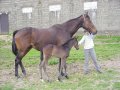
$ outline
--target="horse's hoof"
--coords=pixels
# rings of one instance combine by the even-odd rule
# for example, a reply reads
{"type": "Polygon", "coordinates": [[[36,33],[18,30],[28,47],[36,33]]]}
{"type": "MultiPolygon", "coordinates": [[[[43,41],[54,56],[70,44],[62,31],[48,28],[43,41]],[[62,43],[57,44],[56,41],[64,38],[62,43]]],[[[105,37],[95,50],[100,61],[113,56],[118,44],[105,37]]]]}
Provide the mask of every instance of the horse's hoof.
{"type": "Polygon", "coordinates": [[[58,76],[58,81],[62,82],[61,78],[59,77],[58,76]]]}
{"type": "Polygon", "coordinates": [[[51,80],[47,80],[47,82],[51,83],[52,81],[51,80]]]}
{"type": "Polygon", "coordinates": [[[66,74],[62,72],[61,71],[61,75],[64,76],[66,74]]]}
{"type": "Polygon", "coordinates": [[[23,72],[23,75],[26,76],[26,72],[23,72]]]}
{"type": "Polygon", "coordinates": [[[66,78],[69,79],[68,75],[65,75],[66,78]]]}

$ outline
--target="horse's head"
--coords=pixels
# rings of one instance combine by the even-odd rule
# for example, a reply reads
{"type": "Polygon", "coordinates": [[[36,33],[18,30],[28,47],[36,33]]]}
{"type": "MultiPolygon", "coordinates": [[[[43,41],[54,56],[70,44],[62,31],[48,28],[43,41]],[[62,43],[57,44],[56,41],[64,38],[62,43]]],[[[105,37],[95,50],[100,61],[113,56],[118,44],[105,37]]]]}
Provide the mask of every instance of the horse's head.
{"type": "Polygon", "coordinates": [[[76,49],[77,51],[79,48],[78,42],[77,38],[73,38],[74,42],[74,46],[76,49]]]}
{"type": "Polygon", "coordinates": [[[83,21],[82,26],[84,29],[93,34],[96,34],[97,32],[96,28],[90,19],[89,15],[87,14],[88,13],[84,14],[81,16],[83,21]]]}

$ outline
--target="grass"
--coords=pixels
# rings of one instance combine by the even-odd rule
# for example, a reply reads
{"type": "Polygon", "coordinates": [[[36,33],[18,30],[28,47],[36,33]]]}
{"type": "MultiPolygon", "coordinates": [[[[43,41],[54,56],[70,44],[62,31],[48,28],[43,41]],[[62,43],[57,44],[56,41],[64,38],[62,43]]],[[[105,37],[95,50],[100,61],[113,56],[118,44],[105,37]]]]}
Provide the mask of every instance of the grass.
{"type": "MultiPolygon", "coordinates": [[[[20,88],[16,90],[119,90],[120,88],[120,82],[117,82],[118,78],[117,79],[115,75],[119,76],[120,73],[116,72],[113,70],[109,70],[111,69],[107,70],[106,71],[104,74],[100,74],[93,71],[92,73],[88,75],[84,75],[79,73],[76,73],[70,76],[70,79],[66,80],[65,80],[61,83],[62,82],[55,81],[51,83],[43,82],[39,81],[35,83],[36,82],[34,82],[29,83],[31,82],[27,79],[26,79],[22,82],[24,82],[24,86],[23,86],[20,88]]],[[[7,84],[0,87],[0,90],[12,90],[14,89],[14,85],[13,85],[9,83],[7,83],[7,84]]]]}
{"type": "Polygon", "coordinates": [[[96,36],[95,42],[96,40],[96,42],[109,43],[120,43],[120,36],[109,36],[111,37],[103,36],[96,36]]]}
{"type": "MultiPolygon", "coordinates": [[[[96,36],[95,41],[95,49],[97,56],[99,60],[107,60],[113,57],[118,54],[119,54],[120,50],[120,49],[118,49],[120,46],[120,36],[113,36],[109,37],[105,36],[96,36]]],[[[0,69],[4,68],[2,67],[8,68],[13,65],[15,57],[12,52],[11,49],[11,45],[10,41],[8,42],[6,42],[2,40],[0,40],[1,44],[0,42],[0,65],[1,65],[0,69]]],[[[26,67],[33,66],[39,63],[40,61],[40,52],[35,50],[36,49],[32,49],[23,59],[23,63],[24,63],[26,67]]],[[[67,63],[72,63],[77,61],[81,61],[81,63],[84,59],[83,46],[82,47],[81,45],[79,50],[75,50],[73,47],[68,58],[67,63]]],[[[49,60],[49,64],[52,65],[56,64],[58,63],[58,59],[56,58],[51,58],[51,60],[49,60]]],[[[79,41],[81,38],[81,36],[78,36],[79,41]]]]}
{"type": "MultiPolygon", "coordinates": [[[[113,69],[105,69],[105,73],[101,74],[97,73],[94,71],[93,71],[88,75],[84,75],[81,73],[77,73],[71,74],[69,79],[67,81],[66,78],[63,82],[63,83],[56,81],[55,81],[51,83],[41,82],[40,80],[32,82],[29,79],[25,78],[24,79],[22,83],[24,83],[24,85],[23,86],[16,89],[15,85],[8,81],[2,85],[0,83],[0,90],[14,90],[12,89],[21,90],[120,90],[120,73],[113,69]]],[[[108,60],[115,57],[116,55],[120,55],[120,36],[113,36],[109,37],[105,36],[96,36],[95,41],[95,50],[99,61],[100,59],[101,63],[103,61],[108,60]]],[[[14,67],[14,62],[15,56],[12,54],[11,49],[11,43],[10,41],[6,42],[6,41],[0,39],[0,70],[4,69],[8,69],[14,67]]],[[[23,59],[24,66],[30,68],[28,67],[33,67],[39,64],[40,62],[40,52],[35,50],[36,49],[32,49],[23,59]]],[[[68,64],[76,62],[81,62],[82,64],[84,60],[83,47],[81,45],[79,50],[75,50],[73,47],[71,51],[70,50],[70,55],[67,60],[67,62],[68,64]]],[[[58,62],[57,58],[51,58],[51,60],[49,60],[49,64],[52,65],[54,65],[58,63],[58,62]]],[[[16,80],[15,78],[14,82],[19,83],[19,80],[16,80]]],[[[81,35],[77,38],[80,40],[81,39],[81,35]]]]}

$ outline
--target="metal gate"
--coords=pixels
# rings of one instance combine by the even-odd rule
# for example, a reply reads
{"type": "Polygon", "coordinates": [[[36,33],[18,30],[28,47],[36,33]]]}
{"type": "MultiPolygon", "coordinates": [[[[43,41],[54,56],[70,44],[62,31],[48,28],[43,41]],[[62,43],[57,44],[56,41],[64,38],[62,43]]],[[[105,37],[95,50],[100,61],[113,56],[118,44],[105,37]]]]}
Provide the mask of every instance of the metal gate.
{"type": "Polygon", "coordinates": [[[9,32],[9,27],[8,18],[8,14],[5,13],[1,13],[0,16],[0,34],[8,34],[9,32]]]}

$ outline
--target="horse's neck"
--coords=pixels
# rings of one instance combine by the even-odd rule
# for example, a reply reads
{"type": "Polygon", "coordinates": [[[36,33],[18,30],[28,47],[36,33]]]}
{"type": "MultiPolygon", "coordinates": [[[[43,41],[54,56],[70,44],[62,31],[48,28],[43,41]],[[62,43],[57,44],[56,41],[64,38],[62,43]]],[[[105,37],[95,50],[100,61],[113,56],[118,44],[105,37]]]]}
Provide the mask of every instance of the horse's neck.
{"type": "Polygon", "coordinates": [[[72,37],[74,35],[82,25],[83,20],[82,20],[81,16],[79,17],[78,17],[74,19],[72,19],[68,21],[65,23],[64,23],[67,28],[66,27],[66,31],[70,33],[72,37]]]}

